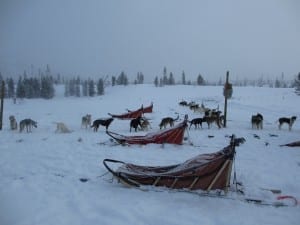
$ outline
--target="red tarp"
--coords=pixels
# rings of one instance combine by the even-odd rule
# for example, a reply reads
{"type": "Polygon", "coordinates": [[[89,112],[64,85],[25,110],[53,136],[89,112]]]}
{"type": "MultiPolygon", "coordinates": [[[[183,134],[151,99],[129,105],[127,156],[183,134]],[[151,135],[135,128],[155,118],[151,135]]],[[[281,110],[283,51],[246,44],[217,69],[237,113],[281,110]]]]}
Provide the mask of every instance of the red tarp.
{"type": "Polygon", "coordinates": [[[161,144],[165,143],[176,144],[182,144],[182,140],[183,142],[185,128],[187,127],[187,120],[185,119],[184,121],[171,128],[153,133],[149,133],[144,136],[127,136],[108,131],[106,133],[113,138],[118,142],[122,144],[141,144],[143,145],[151,143],[161,144]]]}
{"type": "Polygon", "coordinates": [[[127,113],[116,115],[117,114],[113,114],[107,113],[114,118],[123,119],[133,119],[143,115],[145,113],[152,113],[153,107],[153,103],[151,103],[151,105],[147,107],[144,108],[143,106],[140,108],[134,111],[130,111],[127,113]]]}

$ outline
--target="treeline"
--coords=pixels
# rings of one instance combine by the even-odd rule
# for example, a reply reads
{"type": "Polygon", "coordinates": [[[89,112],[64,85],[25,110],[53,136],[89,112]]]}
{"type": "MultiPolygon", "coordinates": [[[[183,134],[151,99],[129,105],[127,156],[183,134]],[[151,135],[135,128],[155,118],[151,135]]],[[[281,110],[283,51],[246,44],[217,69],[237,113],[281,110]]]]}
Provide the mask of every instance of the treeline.
{"type": "MultiPolygon", "coordinates": [[[[41,75],[39,78],[33,77],[28,78],[26,74],[26,73],[22,76],[20,76],[16,85],[13,78],[7,78],[5,84],[5,88],[4,92],[6,98],[22,98],[20,99],[27,98],[39,98],[50,99],[54,97],[55,95],[54,81],[52,77],[52,76],[41,75]]],[[[0,76],[0,81],[1,83],[3,79],[1,73],[0,76]]]]}
{"type": "MultiPolygon", "coordinates": [[[[4,79],[0,72],[0,83],[3,79],[5,82],[5,98],[39,98],[50,99],[55,96],[55,90],[54,85],[60,84],[65,86],[64,95],[68,97],[72,96],[76,97],[87,96],[93,97],[94,96],[104,95],[105,91],[105,87],[110,86],[134,84],[144,84],[144,76],[142,72],[138,72],[133,82],[129,81],[127,74],[123,71],[117,76],[107,76],[96,79],[86,78],[88,79],[83,79],[79,76],[72,78],[67,78],[58,74],[55,77],[51,72],[49,65],[47,65],[45,70],[39,69],[38,74],[31,73],[30,77],[28,76],[26,70],[16,81],[12,78],[8,78],[4,79]]],[[[262,87],[285,88],[295,88],[295,92],[300,95],[300,73],[291,81],[286,81],[283,73],[280,78],[273,80],[261,78],[253,80],[247,78],[241,79],[229,79],[233,86],[255,86],[262,87]]],[[[225,81],[221,78],[215,82],[206,81],[200,73],[194,81],[188,80],[186,78],[185,72],[183,71],[180,78],[177,82],[173,73],[171,72],[168,73],[166,67],[164,67],[161,76],[155,76],[153,83],[156,87],[162,87],[166,85],[198,85],[223,86],[225,81]]]]}
{"type": "Polygon", "coordinates": [[[73,96],[78,97],[84,96],[88,96],[92,97],[96,95],[104,95],[104,82],[102,78],[99,79],[96,84],[95,84],[94,80],[90,79],[86,80],[82,80],[78,77],[75,79],[67,80],[65,83],[65,94],[64,92],[65,97],[73,96]]]}

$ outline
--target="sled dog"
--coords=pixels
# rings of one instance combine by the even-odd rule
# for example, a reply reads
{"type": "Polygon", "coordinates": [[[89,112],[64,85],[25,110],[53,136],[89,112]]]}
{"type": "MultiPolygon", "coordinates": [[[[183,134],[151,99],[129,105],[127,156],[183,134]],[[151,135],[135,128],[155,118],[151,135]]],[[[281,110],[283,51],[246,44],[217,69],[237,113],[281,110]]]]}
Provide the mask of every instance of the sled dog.
{"type": "Polygon", "coordinates": [[[72,131],[70,130],[69,130],[67,126],[62,122],[55,122],[56,126],[55,134],[56,133],[69,133],[72,131]]]}
{"type": "Polygon", "coordinates": [[[91,114],[88,114],[82,117],[81,128],[86,128],[86,130],[89,126],[90,128],[91,122],[91,114]]]}
{"type": "Polygon", "coordinates": [[[34,121],[33,120],[28,118],[28,119],[21,120],[19,125],[20,131],[21,133],[26,127],[26,132],[31,132],[32,127],[38,128],[37,127],[37,123],[38,122],[34,121]]]}
{"type": "Polygon", "coordinates": [[[189,130],[190,128],[191,130],[191,128],[193,124],[196,130],[199,126],[200,127],[202,128],[202,126],[203,118],[195,118],[193,119],[190,121],[189,120],[190,124],[189,130]]]}
{"type": "Polygon", "coordinates": [[[114,119],[112,118],[108,118],[110,119],[98,119],[94,121],[93,122],[92,126],[91,127],[93,128],[94,132],[97,132],[100,125],[106,127],[106,131],[107,130],[111,123],[114,119]]]}
{"type": "Polygon", "coordinates": [[[130,123],[130,131],[131,133],[131,129],[134,128],[136,133],[137,130],[139,126],[142,130],[142,117],[140,116],[136,118],[131,120],[130,123]]]}
{"type": "Polygon", "coordinates": [[[278,119],[279,125],[279,129],[281,129],[282,125],[285,123],[287,123],[289,127],[289,130],[291,130],[293,125],[297,118],[296,116],[292,116],[291,118],[282,117],[278,119]]]}
{"type": "Polygon", "coordinates": [[[13,130],[17,130],[17,122],[14,116],[12,115],[9,116],[10,124],[10,129],[13,130]]]}
{"type": "Polygon", "coordinates": [[[214,123],[215,122],[219,129],[220,128],[222,127],[224,122],[222,124],[222,120],[224,120],[224,117],[219,115],[220,114],[216,114],[214,115],[208,116],[204,116],[203,118],[203,122],[206,122],[208,126],[208,128],[210,128],[212,123],[214,123]]]}
{"type": "Polygon", "coordinates": [[[256,128],[259,129],[263,129],[263,118],[262,114],[258,113],[256,114],[258,115],[252,115],[251,119],[252,129],[256,128]]]}
{"type": "Polygon", "coordinates": [[[141,128],[143,131],[147,131],[150,127],[151,129],[151,126],[149,120],[144,117],[142,117],[141,122],[141,128]]]}
{"type": "Polygon", "coordinates": [[[160,123],[159,125],[160,129],[165,128],[166,128],[169,123],[170,127],[173,127],[174,126],[174,122],[178,120],[179,119],[179,115],[178,114],[177,118],[167,117],[163,118],[160,123]]]}

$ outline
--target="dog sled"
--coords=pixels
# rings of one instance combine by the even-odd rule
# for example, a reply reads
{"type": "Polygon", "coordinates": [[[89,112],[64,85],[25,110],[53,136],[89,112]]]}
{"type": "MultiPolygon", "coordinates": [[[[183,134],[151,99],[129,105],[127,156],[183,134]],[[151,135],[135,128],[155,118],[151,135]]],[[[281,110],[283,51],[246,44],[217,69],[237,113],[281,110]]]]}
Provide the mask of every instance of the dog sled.
{"type": "Polygon", "coordinates": [[[184,136],[185,129],[187,126],[187,119],[184,120],[184,121],[178,124],[171,128],[164,130],[156,132],[149,133],[143,136],[129,136],[123,135],[113,132],[107,130],[106,133],[111,137],[117,142],[120,144],[135,144],[144,145],[152,143],[159,144],[169,143],[170,144],[178,144],[178,145],[182,144],[184,136]]]}
{"type": "Polygon", "coordinates": [[[230,145],[229,145],[221,150],[214,153],[202,154],[188,160],[180,164],[165,166],[142,166],[111,159],[104,159],[103,163],[107,170],[120,182],[128,186],[139,187],[146,185],[150,185],[158,187],[166,187],[172,189],[205,190],[203,191],[218,190],[223,190],[226,192],[229,187],[231,175],[232,166],[235,154],[235,148],[234,137],[232,137],[230,145]],[[111,168],[112,163],[121,165],[115,170],[111,168]]]}
{"type": "Polygon", "coordinates": [[[117,115],[119,114],[115,114],[107,113],[114,118],[126,120],[127,119],[133,119],[143,115],[145,113],[152,113],[153,109],[153,103],[151,103],[151,105],[146,107],[140,106],[142,107],[138,109],[133,111],[129,110],[128,111],[127,113],[121,114],[117,115]]]}
{"type": "Polygon", "coordinates": [[[182,163],[168,166],[148,166],[129,163],[113,159],[103,159],[103,165],[108,171],[118,182],[128,187],[133,187],[142,190],[156,190],[151,188],[154,187],[158,192],[161,188],[166,188],[171,191],[191,193],[201,197],[216,198],[220,198],[228,200],[235,200],[264,206],[283,207],[299,206],[300,202],[297,198],[291,195],[280,195],[282,190],[276,189],[262,189],[265,191],[269,191],[276,195],[276,200],[269,200],[244,194],[242,183],[236,181],[236,172],[233,165],[235,158],[235,147],[238,146],[238,139],[232,134],[230,144],[217,152],[211,153],[201,154],[190,159],[182,163]],[[232,169],[234,169],[233,180],[234,187],[230,187],[232,169]],[[236,191],[236,194],[232,193],[227,192],[236,191]]]}

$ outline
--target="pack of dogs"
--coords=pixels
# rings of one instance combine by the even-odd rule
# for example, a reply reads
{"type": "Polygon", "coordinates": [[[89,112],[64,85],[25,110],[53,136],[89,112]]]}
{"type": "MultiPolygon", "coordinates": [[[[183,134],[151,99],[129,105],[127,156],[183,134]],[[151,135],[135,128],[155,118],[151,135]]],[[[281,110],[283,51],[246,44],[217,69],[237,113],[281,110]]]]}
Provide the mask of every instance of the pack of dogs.
{"type": "MultiPolygon", "coordinates": [[[[222,112],[216,109],[211,110],[204,107],[203,103],[201,106],[197,106],[198,110],[200,108],[204,113],[204,117],[198,117],[188,121],[190,130],[193,125],[195,129],[202,128],[203,123],[207,124],[208,130],[212,124],[216,124],[218,128],[224,127],[224,115],[222,115],[222,112]]],[[[91,114],[87,114],[81,118],[81,128],[86,128],[84,129],[93,128],[93,132],[97,132],[100,126],[104,126],[107,131],[109,127],[114,120],[114,118],[101,119],[97,119],[92,122],[92,118],[91,114]]],[[[28,133],[32,132],[32,128],[37,128],[37,122],[29,118],[23,119],[19,123],[19,127],[15,116],[11,115],[9,117],[10,130],[18,130],[18,126],[20,132],[26,131],[28,133]]],[[[152,129],[151,125],[149,120],[143,116],[138,117],[130,120],[130,127],[129,131],[148,131],[149,128],[152,129]]],[[[295,122],[297,118],[295,115],[290,117],[281,117],[277,120],[278,124],[278,130],[282,129],[282,126],[286,124],[288,126],[288,130],[291,131],[292,127],[295,122]]],[[[261,113],[257,113],[256,115],[252,115],[250,120],[252,129],[263,129],[263,124],[264,118],[261,113]]],[[[170,117],[166,117],[162,118],[158,126],[160,130],[168,127],[172,127],[176,124],[174,123],[180,119],[178,114],[176,118],[170,117]]],[[[53,122],[56,124],[56,128],[55,133],[68,133],[73,132],[62,122],[53,122]]],[[[178,104],[185,106],[186,105],[194,106],[195,104],[190,104],[184,101],[178,104]]]]}

